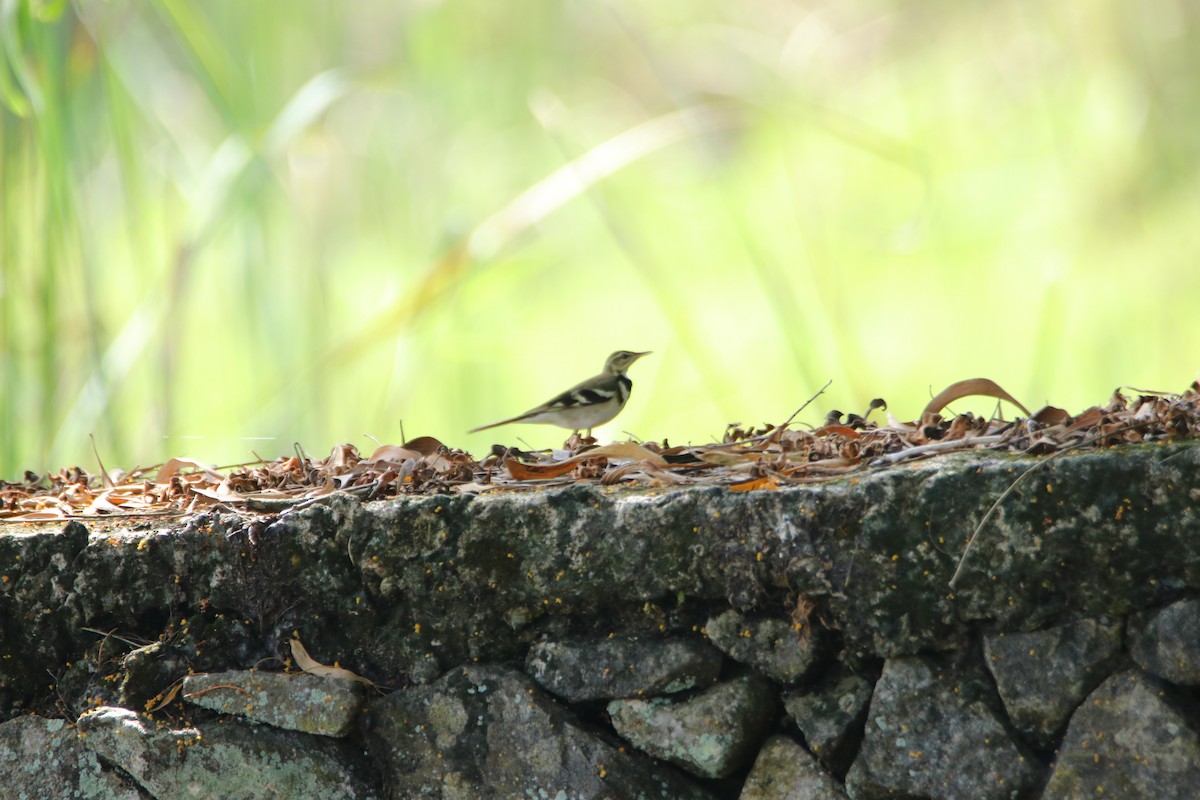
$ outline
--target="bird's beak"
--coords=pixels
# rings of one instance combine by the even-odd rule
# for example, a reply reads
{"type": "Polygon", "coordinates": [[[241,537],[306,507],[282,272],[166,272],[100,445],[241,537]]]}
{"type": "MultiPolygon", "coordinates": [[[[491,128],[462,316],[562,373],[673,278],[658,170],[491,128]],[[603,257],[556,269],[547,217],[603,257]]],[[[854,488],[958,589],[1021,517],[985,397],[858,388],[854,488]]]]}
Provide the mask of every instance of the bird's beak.
{"type": "Polygon", "coordinates": [[[652,353],[652,351],[645,351],[643,352],[635,352],[631,354],[637,358],[639,358],[652,353]]]}

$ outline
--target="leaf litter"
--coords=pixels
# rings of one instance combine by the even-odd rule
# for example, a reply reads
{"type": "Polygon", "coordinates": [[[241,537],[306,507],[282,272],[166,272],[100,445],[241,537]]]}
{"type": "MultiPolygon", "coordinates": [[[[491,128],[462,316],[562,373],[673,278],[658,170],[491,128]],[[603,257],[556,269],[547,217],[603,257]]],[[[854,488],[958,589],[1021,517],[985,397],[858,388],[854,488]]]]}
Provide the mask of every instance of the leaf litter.
{"type": "Polygon", "coordinates": [[[721,441],[698,445],[671,445],[667,440],[597,444],[594,439],[572,435],[561,450],[526,451],[496,443],[481,459],[425,435],[398,445],[381,445],[365,457],[351,444],[336,445],[326,458],[309,457],[298,446],[294,455],[217,469],[190,458],[172,458],[157,466],[94,475],[77,466],[41,476],[28,471],[20,482],[0,481],[0,521],[31,522],[78,518],[181,516],[212,510],[234,511],[245,516],[266,516],[328,500],[341,491],[367,498],[528,491],[577,484],[650,488],[683,485],[723,486],[732,491],[774,490],[788,486],[815,483],[954,452],[987,451],[1044,456],[1076,449],[1200,438],[1200,381],[1181,393],[1118,389],[1104,406],[1093,406],[1076,414],[1048,405],[1033,413],[993,381],[981,378],[956,382],[932,398],[916,421],[893,419],[884,400],[873,400],[863,415],[830,411],[818,428],[793,423],[799,411],[782,424],[728,425],[721,441]],[[991,417],[945,413],[950,404],[972,395],[996,399],[997,410],[991,417]],[[1025,415],[1008,420],[1002,415],[1000,402],[1011,404],[1025,415]]]}

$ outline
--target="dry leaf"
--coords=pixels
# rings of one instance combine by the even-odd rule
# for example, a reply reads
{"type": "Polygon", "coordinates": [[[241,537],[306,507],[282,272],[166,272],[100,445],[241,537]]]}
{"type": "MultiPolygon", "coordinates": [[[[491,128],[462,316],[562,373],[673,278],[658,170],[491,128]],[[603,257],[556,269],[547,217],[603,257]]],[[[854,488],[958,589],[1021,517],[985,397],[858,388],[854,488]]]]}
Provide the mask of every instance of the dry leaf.
{"type": "Polygon", "coordinates": [[[668,467],[668,462],[660,455],[639,444],[631,442],[623,443],[614,443],[591,449],[569,460],[577,462],[584,459],[599,456],[603,456],[615,459],[627,459],[633,461],[644,461],[659,467],[668,467]]]}
{"type": "Polygon", "coordinates": [[[513,458],[506,458],[503,463],[513,479],[518,481],[548,479],[558,477],[568,473],[574,469],[578,462],[570,460],[548,464],[530,465],[513,458]]]}
{"type": "Polygon", "coordinates": [[[768,476],[730,485],[729,490],[735,492],[743,492],[757,490],[778,490],[778,483],[772,478],[768,476]]]}
{"type": "Polygon", "coordinates": [[[399,466],[408,460],[420,460],[425,454],[414,449],[393,445],[385,445],[379,447],[367,458],[361,462],[365,464],[374,464],[387,463],[399,466]]]}
{"type": "Polygon", "coordinates": [[[172,458],[159,467],[155,479],[156,483],[166,483],[182,469],[191,468],[198,470],[205,474],[214,482],[218,483],[224,480],[224,476],[202,463],[193,459],[185,458],[172,458]]]}
{"type": "Polygon", "coordinates": [[[109,499],[110,495],[113,490],[105,490],[95,497],[95,498],[86,508],[83,513],[88,514],[106,514],[119,513],[124,510],[109,499]]]}
{"type": "Polygon", "coordinates": [[[290,642],[292,656],[298,667],[306,673],[324,677],[336,678],[352,680],[374,686],[373,682],[341,667],[324,665],[311,658],[299,639],[292,638],[290,642]]]}
{"type": "Polygon", "coordinates": [[[442,449],[449,449],[440,441],[433,437],[425,436],[421,436],[405,442],[403,446],[407,449],[415,451],[426,456],[432,455],[442,449]]]}
{"type": "Polygon", "coordinates": [[[921,419],[925,420],[931,417],[936,417],[943,408],[954,401],[970,396],[986,396],[1008,402],[1021,410],[1028,417],[1030,412],[1020,403],[994,382],[985,378],[977,378],[960,381],[952,384],[930,400],[922,413],[921,419]]]}
{"type": "Polygon", "coordinates": [[[826,425],[812,432],[814,435],[819,437],[826,436],[831,433],[836,433],[852,439],[861,439],[862,435],[856,430],[845,425],[836,424],[826,425]]]}
{"type": "Polygon", "coordinates": [[[160,710],[170,704],[177,696],[181,689],[183,684],[183,680],[179,679],[172,684],[166,693],[160,693],[146,702],[146,712],[154,712],[160,710]]]}
{"type": "Polygon", "coordinates": [[[1044,407],[1035,414],[1031,416],[1032,420],[1042,425],[1053,426],[1069,422],[1071,418],[1070,414],[1063,409],[1048,405],[1044,407]]]}

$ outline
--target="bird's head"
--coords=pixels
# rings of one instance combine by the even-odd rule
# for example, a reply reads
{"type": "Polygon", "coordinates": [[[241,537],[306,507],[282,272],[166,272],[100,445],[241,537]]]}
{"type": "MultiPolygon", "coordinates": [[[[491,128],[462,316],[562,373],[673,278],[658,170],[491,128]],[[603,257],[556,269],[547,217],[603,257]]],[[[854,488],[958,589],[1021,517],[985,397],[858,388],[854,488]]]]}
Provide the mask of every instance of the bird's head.
{"type": "Polygon", "coordinates": [[[625,373],[626,371],[635,361],[644,356],[650,354],[651,351],[640,352],[624,351],[617,351],[608,357],[605,366],[605,371],[610,374],[615,375],[620,375],[625,373]]]}

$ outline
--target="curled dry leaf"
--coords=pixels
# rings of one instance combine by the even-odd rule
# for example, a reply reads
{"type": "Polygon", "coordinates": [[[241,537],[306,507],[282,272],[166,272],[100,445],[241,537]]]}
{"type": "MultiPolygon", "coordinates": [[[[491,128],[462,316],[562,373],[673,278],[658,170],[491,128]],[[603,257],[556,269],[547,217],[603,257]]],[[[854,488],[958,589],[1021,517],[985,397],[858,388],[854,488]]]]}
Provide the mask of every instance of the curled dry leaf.
{"type": "Polygon", "coordinates": [[[1044,407],[1035,414],[1031,416],[1032,420],[1042,425],[1049,426],[1059,425],[1070,421],[1070,414],[1063,409],[1048,405],[1044,407]]]}
{"type": "Polygon", "coordinates": [[[404,448],[418,452],[422,455],[429,456],[443,449],[448,449],[443,443],[434,437],[426,436],[421,436],[408,441],[403,444],[404,448]]]}
{"type": "Polygon", "coordinates": [[[862,435],[856,430],[848,426],[839,424],[833,424],[831,425],[826,425],[812,432],[815,436],[822,437],[832,434],[838,434],[853,439],[861,439],[862,435]]]}
{"type": "Polygon", "coordinates": [[[183,684],[183,679],[181,678],[172,683],[166,692],[161,692],[148,700],[145,707],[146,711],[152,713],[160,710],[170,704],[178,696],[183,684]]]}
{"type": "Polygon", "coordinates": [[[668,466],[668,462],[659,454],[650,450],[642,445],[631,442],[615,443],[594,448],[574,457],[574,461],[597,456],[603,456],[613,459],[625,459],[633,461],[644,461],[655,466],[662,467],[668,466]]]}
{"type": "Polygon", "coordinates": [[[169,459],[159,468],[155,478],[156,483],[166,483],[183,469],[191,468],[205,474],[213,483],[220,483],[225,477],[210,467],[194,459],[173,457],[169,459]]]}
{"type": "Polygon", "coordinates": [[[505,467],[514,480],[519,481],[552,479],[570,473],[579,462],[574,460],[570,460],[546,464],[526,464],[514,458],[508,458],[503,461],[505,467]]]}
{"type": "Polygon", "coordinates": [[[384,463],[400,466],[407,460],[419,460],[426,455],[416,450],[405,447],[390,445],[379,446],[368,458],[362,460],[362,463],[373,465],[384,463]]]}
{"type": "Polygon", "coordinates": [[[1027,417],[1030,412],[1020,403],[994,382],[985,378],[977,378],[957,382],[949,386],[929,401],[922,414],[922,420],[937,416],[941,410],[954,401],[971,396],[987,396],[1007,402],[1019,408],[1027,417]]]}
{"type": "Polygon", "coordinates": [[[292,656],[297,666],[306,673],[324,677],[352,680],[374,686],[373,682],[346,669],[334,666],[325,665],[318,662],[309,655],[299,639],[294,638],[289,641],[292,656]]]}

